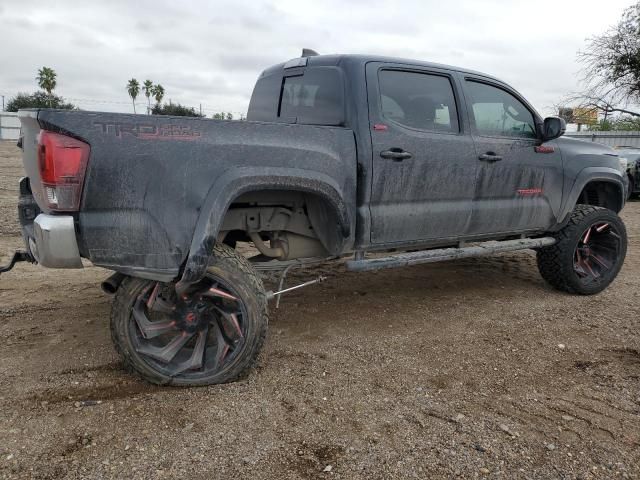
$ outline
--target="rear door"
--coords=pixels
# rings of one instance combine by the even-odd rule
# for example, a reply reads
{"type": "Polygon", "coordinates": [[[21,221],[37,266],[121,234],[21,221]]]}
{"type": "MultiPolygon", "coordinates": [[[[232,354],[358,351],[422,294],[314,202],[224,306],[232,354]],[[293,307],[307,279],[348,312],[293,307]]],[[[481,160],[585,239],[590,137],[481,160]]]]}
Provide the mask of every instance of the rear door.
{"type": "Polygon", "coordinates": [[[370,208],[372,225],[371,240],[373,244],[400,243],[463,236],[470,220],[474,193],[477,163],[476,154],[465,117],[464,107],[454,73],[444,69],[426,68],[376,62],[367,64],[367,84],[373,156],[373,169],[370,208]]]}
{"type": "Polygon", "coordinates": [[[555,224],[562,198],[563,170],[560,152],[554,141],[541,144],[536,132],[536,123],[541,121],[530,106],[507,86],[484,78],[466,75],[462,79],[478,161],[478,165],[473,212],[468,232],[472,235],[544,230],[555,224]]]}

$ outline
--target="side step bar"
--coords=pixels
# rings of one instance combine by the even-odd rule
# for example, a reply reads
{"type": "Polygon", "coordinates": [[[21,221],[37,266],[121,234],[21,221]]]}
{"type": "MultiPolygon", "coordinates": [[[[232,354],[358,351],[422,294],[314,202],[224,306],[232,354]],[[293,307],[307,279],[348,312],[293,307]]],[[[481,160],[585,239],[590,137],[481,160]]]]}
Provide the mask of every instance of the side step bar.
{"type": "Polygon", "coordinates": [[[508,240],[504,241],[492,241],[480,243],[469,247],[451,248],[425,250],[369,259],[346,261],[347,270],[359,272],[401,267],[426,263],[431,263],[464,258],[490,255],[498,253],[543,247],[552,245],[556,243],[556,239],[552,237],[544,237],[540,238],[508,240]]]}

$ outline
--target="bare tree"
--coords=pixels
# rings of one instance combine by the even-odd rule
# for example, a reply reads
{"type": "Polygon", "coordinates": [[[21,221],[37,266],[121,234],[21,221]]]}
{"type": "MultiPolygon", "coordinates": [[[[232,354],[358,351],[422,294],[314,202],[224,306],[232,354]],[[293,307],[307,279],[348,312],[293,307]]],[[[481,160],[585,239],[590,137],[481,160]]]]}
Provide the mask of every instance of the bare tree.
{"type": "Polygon", "coordinates": [[[614,113],[620,113],[640,117],[640,113],[632,106],[640,104],[640,1],[625,10],[619,22],[602,35],[591,37],[585,50],[578,53],[578,59],[584,66],[582,82],[584,86],[584,91],[570,95],[564,101],[572,101],[582,107],[594,107],[604,112],[605,118],[614,113]]]}

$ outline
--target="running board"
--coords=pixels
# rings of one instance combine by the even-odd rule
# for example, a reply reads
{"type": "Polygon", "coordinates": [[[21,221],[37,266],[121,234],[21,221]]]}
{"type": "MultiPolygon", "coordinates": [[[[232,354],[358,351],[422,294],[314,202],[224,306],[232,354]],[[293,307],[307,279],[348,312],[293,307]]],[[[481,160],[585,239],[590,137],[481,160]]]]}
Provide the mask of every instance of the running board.
{"type": "Polygon", "coordinates": [[[426,263],[431,263],[464,258],[490,255],[499,253],[550,246],[556,243],[556,239],[552,237],[483,242],[472,246],[456,248],[432,249],[406,253],[401,253],[391,256],[359,260],[351,260],[346,262],[347,270],[358,272],[401,267],[426,263]]]}

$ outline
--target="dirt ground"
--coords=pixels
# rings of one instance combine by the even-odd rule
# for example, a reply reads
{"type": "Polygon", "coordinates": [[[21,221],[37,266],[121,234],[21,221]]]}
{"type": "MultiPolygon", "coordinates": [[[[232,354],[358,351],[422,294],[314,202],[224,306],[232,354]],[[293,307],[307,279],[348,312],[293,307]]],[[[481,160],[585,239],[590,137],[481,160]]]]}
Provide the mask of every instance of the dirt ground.
{"type": "MultiPolygon", "coordinates": [[[[98,289],[108,272],[97,267],[65,271],[22,264],[0,278],[0,474],[5,478],[266,478],[271,479],[338,478],[640,478],[640,202],[628,204],[623,213],[631,238],[626,263],[616,282],[604,293],[591,297],[570,296],[551,290],[539,277],[532,254],[521,253],[366,274],[341,273],[340,267],[326,268],[330,281],[283,297],[280,310],[272,310],[270,333],[258,369],[236,384],[193,389],[153,387],[124,372],[110,342],[108,322],[111,299],[98,289]]],[[[23,174],[17,148],[0,142],[0,256],[21,245],[16,215],[17,179],[23,174]]],[[[313,270],[296,278],[312,278],[313,270]]]]}

